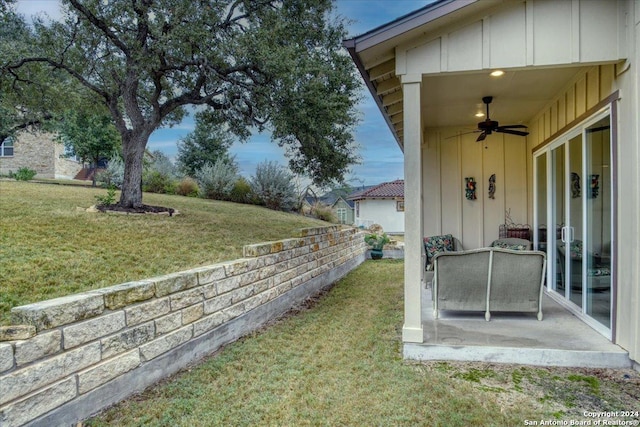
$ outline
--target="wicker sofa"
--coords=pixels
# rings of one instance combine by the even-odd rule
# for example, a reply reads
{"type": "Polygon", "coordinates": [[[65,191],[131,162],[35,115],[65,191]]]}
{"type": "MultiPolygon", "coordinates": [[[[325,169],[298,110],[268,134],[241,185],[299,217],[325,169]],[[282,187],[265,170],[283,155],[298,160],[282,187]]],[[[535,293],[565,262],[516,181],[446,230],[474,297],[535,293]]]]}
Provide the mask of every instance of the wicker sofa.
{"type": "Polygon", "coordinates": [[[538,251],[518,250],[490,247],[458,252],[440,252],[434,256],[434,275],[433,284],[434,318],[438,318],[440,310],[469,311],[480,311],[485,313],[485,320],[490,321],[491,311],[508,312],[536,312],[538,320],[542,320],[542,299],[546,265],[546,253],[538,251]]]}

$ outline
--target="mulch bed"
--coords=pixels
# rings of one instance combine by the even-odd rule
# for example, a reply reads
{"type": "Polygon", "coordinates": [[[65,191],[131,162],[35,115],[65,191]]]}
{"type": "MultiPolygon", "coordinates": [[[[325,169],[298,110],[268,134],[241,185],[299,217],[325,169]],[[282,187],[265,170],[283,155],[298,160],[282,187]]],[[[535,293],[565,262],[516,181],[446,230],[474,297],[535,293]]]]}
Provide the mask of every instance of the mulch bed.
{"type": "Polygon", "coordinates": [[[118,204],[108,205],[109,206],[101,205],[97,205],[95,208],[102,212],[113,212],[129,214],[167,214],[172,217],[176,211],[172,208],[163,207],[159,206],[145,205],[144,204],[139,207],[125,207],[118,204]]]}

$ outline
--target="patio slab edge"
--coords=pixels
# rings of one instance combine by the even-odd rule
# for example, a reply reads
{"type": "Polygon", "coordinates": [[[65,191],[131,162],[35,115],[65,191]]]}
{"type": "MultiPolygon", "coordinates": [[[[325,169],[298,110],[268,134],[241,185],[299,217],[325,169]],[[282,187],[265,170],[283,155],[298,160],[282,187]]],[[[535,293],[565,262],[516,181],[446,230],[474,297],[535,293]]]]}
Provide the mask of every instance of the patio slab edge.
{"type": "Polygon", "coordinates": [[[581,351],[552,349],[503,347],[481,346],[449,346],[413,343],[403,343],[403,356],[405,360],[424,361],[458,361],[496,363],[556,367],[608,368],[619,369],[625,369],[633,367],[633,362],[626,351],[581,351]]]}

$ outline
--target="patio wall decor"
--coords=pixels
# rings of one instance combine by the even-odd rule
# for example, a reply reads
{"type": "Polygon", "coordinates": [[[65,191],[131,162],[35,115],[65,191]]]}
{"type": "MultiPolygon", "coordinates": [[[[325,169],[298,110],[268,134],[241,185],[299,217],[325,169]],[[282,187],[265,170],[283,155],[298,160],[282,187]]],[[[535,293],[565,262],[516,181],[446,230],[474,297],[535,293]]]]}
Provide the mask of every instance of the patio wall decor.
{"type": "Polygon", "coordinates": [[[15,326],[0,329],[11,340],[0,342],[0,425],[7,427],[25,425],[72,425],[174,373],[258,328],[338,280],[364,261],[366,248],[362,232],[356,229],[333,226],[301,230],[300,237],[278,241],[244,246],[244,258],[158,277],[118,285],[19,307],[11,309],[15,326]]]}
{"type": "Polygon", "coordinates": [[[489,179],[488,196],[491,199],[495,199],[495,195],[496,187],[495,183],[496,181],[496,175],[495,173],[491,175],[489,179]]]}
{"type": "Polygon", "coordinates": [[[571,184],[572,198],[579,198],[581,195],[581,188],[580,177],[578,173],[572,171],[571,176],[571,184]]]}
{"type": "Polygon", "coordinates": [[[475,200],[477,199],[476,194],[476,182],[474,178],[472,177],[465,177],[466,187],[465,193],[467,201],[468,200],[475,200]]]}
{"type": "Polygon", "coordinates": [[[591,180],[591,187],[590,198],[597,198],[597,197],[599,193],[599,174],[592,174],[591,176],[590,174],[591,180]]]}

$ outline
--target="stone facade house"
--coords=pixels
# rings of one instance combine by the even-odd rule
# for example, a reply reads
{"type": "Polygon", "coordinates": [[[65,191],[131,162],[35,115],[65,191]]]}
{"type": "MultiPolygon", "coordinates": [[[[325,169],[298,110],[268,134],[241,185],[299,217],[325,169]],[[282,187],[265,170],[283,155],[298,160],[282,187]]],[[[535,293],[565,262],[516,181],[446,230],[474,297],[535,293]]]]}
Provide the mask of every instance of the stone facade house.
{"type": "Polygon", "coordinates": [[[82,169],[82,163],[66,157],[64,144],[58,142],[52,134],[40,132],[22,132],[15,138],[9,139],[0,144],[0,175],[6,175],[13,173],[22,168],[28,168],[37,171],[36,178],[65,179],[73,179],[82,169]]]}

